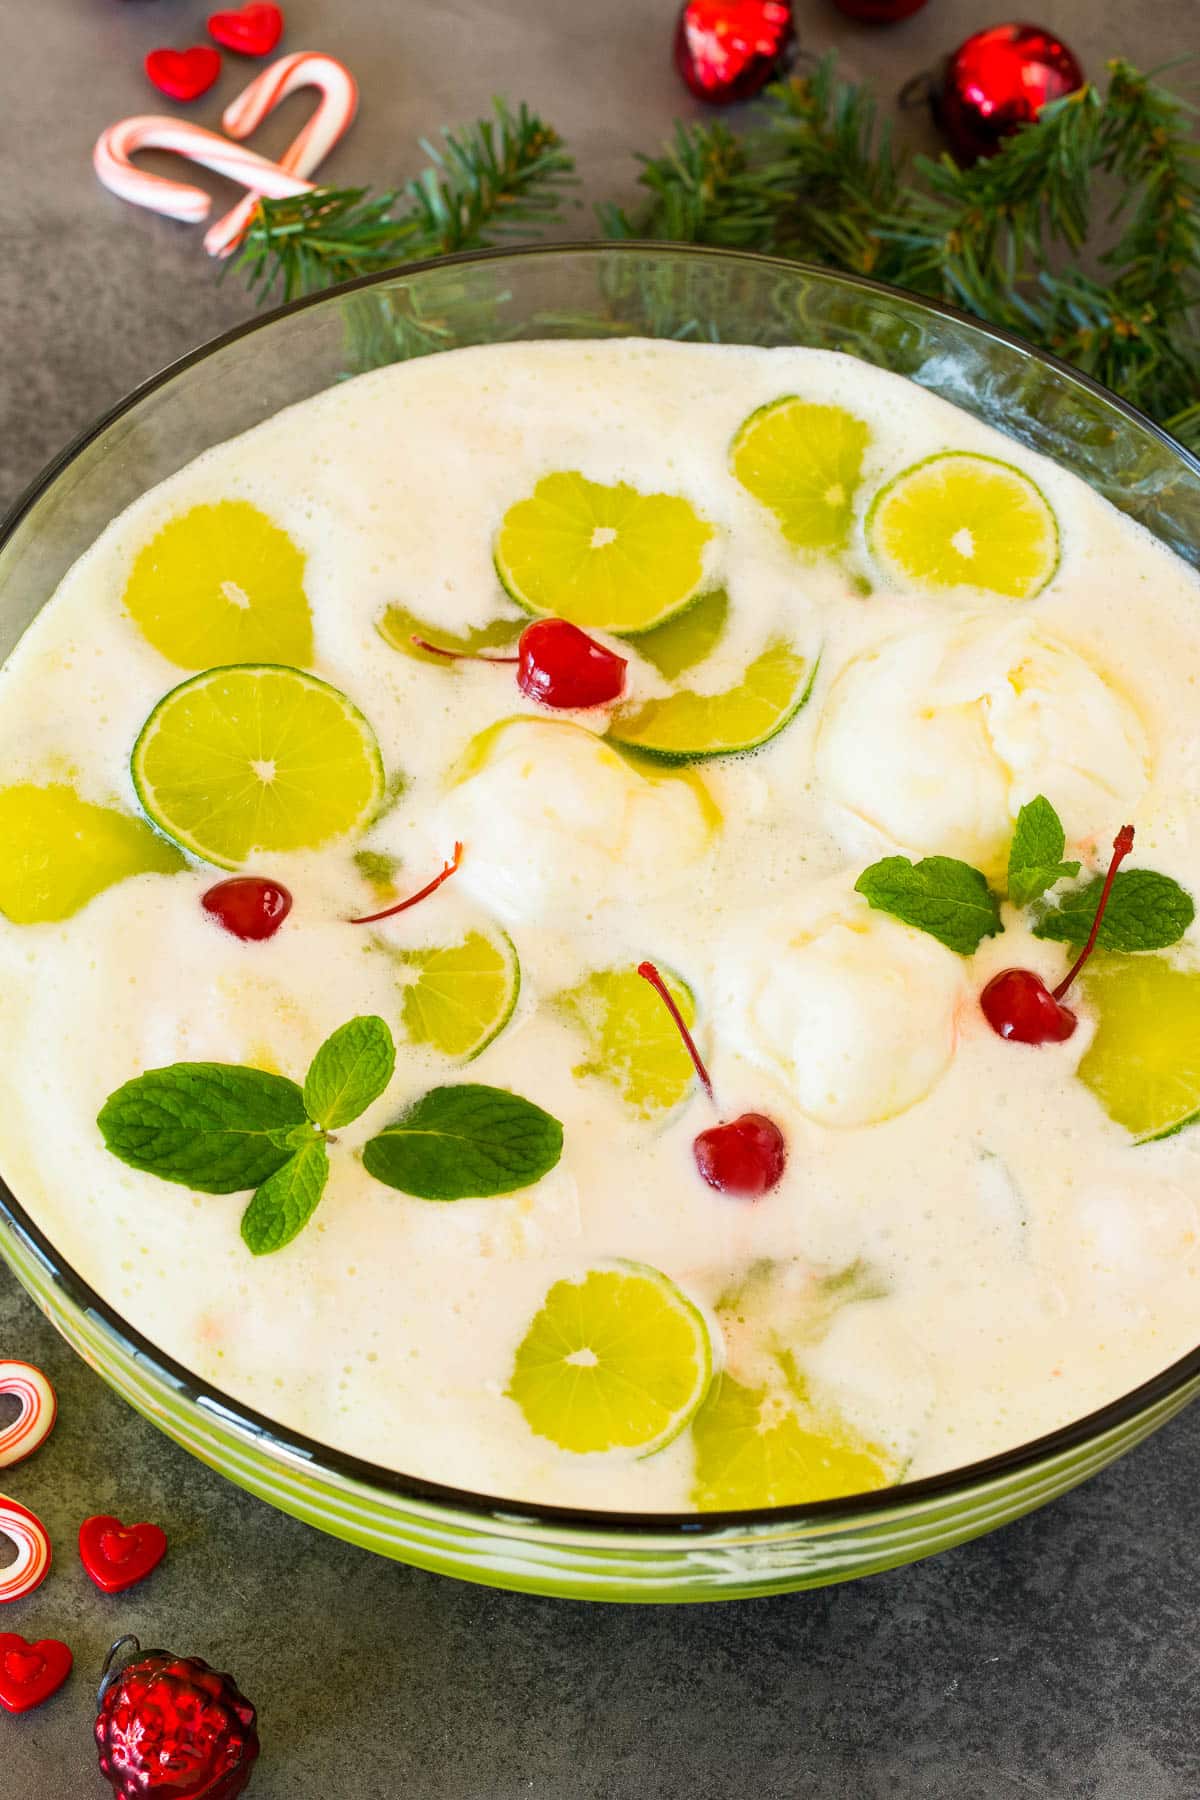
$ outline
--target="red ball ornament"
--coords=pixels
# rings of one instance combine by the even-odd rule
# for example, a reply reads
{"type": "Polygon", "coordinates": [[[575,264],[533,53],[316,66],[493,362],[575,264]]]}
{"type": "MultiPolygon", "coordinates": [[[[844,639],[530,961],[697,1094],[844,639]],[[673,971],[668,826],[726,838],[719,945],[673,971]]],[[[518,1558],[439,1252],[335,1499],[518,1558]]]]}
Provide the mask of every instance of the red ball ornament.
{"type": "Polygon", "coordinates": [[[794,37],[791,7],[780,0],[687,0],[678,17],[674,45],[676,67],[692,94],[711,105],[723,105],[752,98],[781,70],[784,53],[794,37]]]}
{"type": "Polygon", "coordinates": [[[1006,23],[980,31],[964,41],[947,59],[931,98],[934,115],[959,160],[966,163],[995,153],[1009,136],[1037,118],[1043,107],[1077,90],[1084,82],[1084,73],[1074,53],[1052,32],[1030,23],[1006,23]]]}
{"type": "Polygon", "coordinates": [[[259,1749],[255,1708],[241,1693],[230,1675],[215,1671],[199,1657],[180,1658],[164,1650],[141,1651],[137,1638],[127,1636],[111,1647],[100,1686],[95,1732],[100,1768],[118,1800],[235,1800],[247,1787],[259,1749]],[[130,1650],[133,1660],[116,1667],[120,1654],[130,1650]]]}
{"type": "Polygon", "coordinates": [[[926,0],[833,0],[839,9],[847,16],[866,23],[879,24],[898,22],[914,14],[926,4],[926,0]]]}

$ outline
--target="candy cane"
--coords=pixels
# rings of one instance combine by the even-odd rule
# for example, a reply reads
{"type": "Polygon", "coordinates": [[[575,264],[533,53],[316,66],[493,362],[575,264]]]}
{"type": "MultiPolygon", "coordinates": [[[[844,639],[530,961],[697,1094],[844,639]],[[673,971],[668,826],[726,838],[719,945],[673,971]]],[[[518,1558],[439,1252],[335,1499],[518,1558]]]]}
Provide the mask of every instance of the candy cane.
{"type": "Polygon", "coordinates": [[[57,1405],[54,1389],[42,1372],[28,1363],[12,1360],[0,1360],[0,1395],[13,1395],[19,1400],[21,1409],[15,1421],[0,1431],[0,1467],[11,1466],[34,1452],[48,1435],[55,1421],[57,1405]]]}
{"type": "Polygon", "coordinates": [[[34,1591],[44,1579],[49,1569],[52,1555],[50,1540],[40,1520],[31,1512],[5,1495],[0,1494],[0,1534],[8,1537],[15,1543],[18,1553],[16,1560],[0,1571],[0,1604],[16,1601],[34,1591]]]}
{"type": "Polygon", "coordinates": [[[184,221],[197,222],[207,217],[213,203],[205,190],[136,168],[129,160],[134,151],[150,148],[167,149],[256,191],[274,197],[286,197],[311,190],[311,183],[237,143],[189,122],[159,115],[143,115],[122,120],[102,132],[94,147],[93,162],[98,177],[106,187],[128,201],[184,221]]]}
{"type": "MultiPolygon", "coordinates": [[[[261,73],[225,110],[221,122],[232,139],[248,138],[283,99],[302,87],[315,86],[321,95],[312,117],[279,159],[279,167],[301,177],[311,175],[353,122],[359,100],[356,80],[342,63],[326,54],[303,52],[284,56],[261,73]]],[[[252,190],[228,213],[209,228],[204,241],[208,254],[225,258],[238,246],[247,232],[262,195],[252,190]]]]}

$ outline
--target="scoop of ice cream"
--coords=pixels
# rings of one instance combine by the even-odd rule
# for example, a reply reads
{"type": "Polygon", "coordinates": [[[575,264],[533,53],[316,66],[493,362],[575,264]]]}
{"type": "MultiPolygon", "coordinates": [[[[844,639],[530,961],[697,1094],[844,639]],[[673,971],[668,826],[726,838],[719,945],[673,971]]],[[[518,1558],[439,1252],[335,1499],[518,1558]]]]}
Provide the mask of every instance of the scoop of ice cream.
{"type": "Polygon", "coordinates": [[[850,662],[833,685],[823,717],[817,751],[817,773],[835,810],[835,822],[852,855],[875,854],[882,848],[957,856],[993,874],[1004,867],[1014,817],[1022,804],[1041,792],[1055,805],[1071,842],[1110,832],[1133,812],[1149,780],[1146,732],[1131,699],[1083,654],[1028,622],[972,619],[951,626],[926,627],[888,640],[850,662]]]}
{"type": "Polygon", "coordinates": [[[955,1014],[965,992],[964,962],[932,938],[871,910],[854,894],[846,893],[824,905],[742,927],[718,957],[715,1035],[783,1080],[806,1116],[828,1126],[863,1126],[905,1111],[929,1092],[949,1065],[956,1043],[955,1014]]]}
{"type": "Polygon", "coordinates": [[[621,900],[637,906],[685,885],[710,842],[718,815],[699,777],[641,772],[593,732],[567,721],[513,720],[495,731],[476,755],[473,769],[451,789],[438,810],[439,833],[466,846],[457,884],[504,921],[513,924],[558,924],[587,920],[599,907],[621,900]]]}

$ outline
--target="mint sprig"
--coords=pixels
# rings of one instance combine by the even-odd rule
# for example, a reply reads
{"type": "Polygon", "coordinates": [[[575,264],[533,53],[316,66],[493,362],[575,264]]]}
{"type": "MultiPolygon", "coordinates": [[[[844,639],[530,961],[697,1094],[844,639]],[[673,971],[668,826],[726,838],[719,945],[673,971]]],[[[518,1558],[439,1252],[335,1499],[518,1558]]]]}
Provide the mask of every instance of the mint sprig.
{"type": "Polygon", "coordinates": [[[863,871],[855,886],[873,907],[933,936],[947,948],[963,956],[974,954],[983,938],[1002,932],[999,901],[982,873],[965,862],[945,856],[929,856],[915,864],[900,855],[883,858],[863,871]]]}
{"type": "Polygon", "coordinates": [[[361,1016],[340,1027],[317,1051],[302,1089],[295,1081],[251,1067],[212,1063],[179,1063],[143,1073],[112,1093],[97,1118],[107,1149],[130,1166],[205,1193],[255,1192],[242,1220],[242,1237],[254,1255],[276,1251],[296,1237],[319,1203],[328,1178],[327,1133],[354,1120],[387,1088],[396,1056],[391,1032],[381,1017],[361,1016]]]}
{"type": "Polygon", "coordinates": [[[392,1188],[421,1199],[443,1201],[499,1196],[532,1185],[557,1164],[562,1151],[563,1131],[560,1121],[520,1095],[480,1084],[461,1084],[431,1089],[364,1146],[363,1163],[369,1173],[392,1188]]]}
{"type": "Polygon", "coordinates": [[[1044,796],[1040,795],[1019,809],[1009,853],[1007,881],[1009,901],[1016,907],[1023,908],[1035,901],[1060,880],[1078,876],[1081,864],[1077,861],[1064,861],[1065,835],[1062,824],[1053,806],[1044,796]]]}
{"type": "MultiPolygon", "coordinates": [[[[1150,869],[1136,868],[1119,872],[1113,880],[1109,900],[1096,937],[1097,947],[1119,952],[1139,952],[1163,949],[1179,941],[1195,919],[1195,907],[1192,897],[1173,879],[1150,869]]],[[[1071,944],[1084,944],[1089,935],[1104,885],[1103,877],[1096,877],[1066,895],[1033,926],[1034,937],[1071,944]]]]}

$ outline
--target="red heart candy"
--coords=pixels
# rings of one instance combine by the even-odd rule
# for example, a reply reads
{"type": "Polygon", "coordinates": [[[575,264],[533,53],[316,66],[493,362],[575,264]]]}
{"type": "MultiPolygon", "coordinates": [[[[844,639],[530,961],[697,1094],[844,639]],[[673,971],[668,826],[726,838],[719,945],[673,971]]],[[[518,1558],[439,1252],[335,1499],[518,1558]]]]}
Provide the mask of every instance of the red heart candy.
{"type": "Polygon", "coordinates": [[[284,27],[283,14],[278,6],[257,0],[236,12],[218,12],[208,18],[208,31],[215,41],[228,49],[244,55],[261,56],[270,52],[278,42],[284,27]]]}
{"type": "Polygon", "coordinates": [[[71,1650],[59,1640],[44,1639],[31,1644],[15,1633],[0,1633],[0,1706],[12,1713],[21,1713],[40,1705],[63,1685],[72,1668],[73,1658],[71,1650]]]}
{"type": "Polygon", "coordinates": [[[220,72],[221,60],[219,52],[206,44],[179,51],[168,49],[152,50],[145,58],[145,71],[152,83],[170,97],[180,101],[193,100],[208,90],[216,81],[220,72]]]}
{"type": "Polygon", "coordinates": [[[156,1525],[145,1522],[126,1527],[116,1516],[98,1515],[84,1520],[79,1533],[79,1552],[85,1570],[98,1587],[109,1594],[122,1592],[147,1576],[163,1558],[167,1547],[166,1534],[156,1525]]]}

